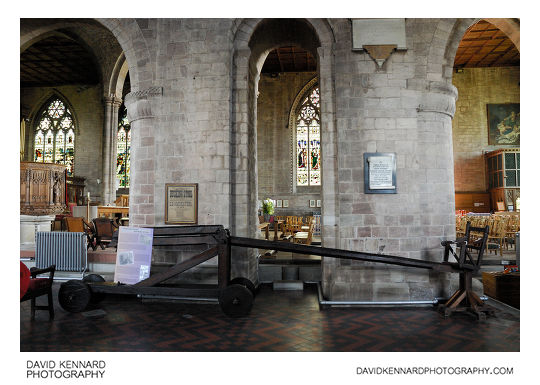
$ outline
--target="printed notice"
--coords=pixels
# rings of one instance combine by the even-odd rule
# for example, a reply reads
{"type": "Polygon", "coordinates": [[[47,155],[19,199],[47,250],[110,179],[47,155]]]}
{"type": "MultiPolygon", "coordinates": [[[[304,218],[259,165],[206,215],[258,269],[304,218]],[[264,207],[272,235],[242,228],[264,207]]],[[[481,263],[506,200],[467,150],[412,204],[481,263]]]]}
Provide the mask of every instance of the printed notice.
{"type": "Polygon", "coordinates": [[[168,224],[197,224],[197,184],[166,184],[166,203],[165,222],[168,224]]]}
{"type": "Polygon", "coordinates": [[[393,178],[394,162],[392,157],[388,156],[371,156],[368,158],[369,168],[369,189],[395,189],[395,185],[393,183],[393,178]]]}
{"type": "Polygon", "coordinates": [[[149,277],[152,253],[153,235],[153,228],[141,228],[122,226],[118,229],[119,233],[116,264],[114,277],[114,281],[126,284],[134,284],[149,277]]]}

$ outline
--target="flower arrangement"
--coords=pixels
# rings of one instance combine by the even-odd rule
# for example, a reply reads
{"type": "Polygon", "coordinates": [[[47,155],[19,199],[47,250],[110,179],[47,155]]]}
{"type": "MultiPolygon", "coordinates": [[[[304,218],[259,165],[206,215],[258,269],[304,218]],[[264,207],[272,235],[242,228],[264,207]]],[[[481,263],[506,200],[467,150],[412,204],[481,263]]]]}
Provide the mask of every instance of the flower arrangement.
{"type": "Polygon", "coordinates": [[[268,214],[270,215],[274,214],[275,201],[270,199],[271,198],[266,198],[268,199],[263,200],[262,206],[262,210],[264,214],[268,214]]]}

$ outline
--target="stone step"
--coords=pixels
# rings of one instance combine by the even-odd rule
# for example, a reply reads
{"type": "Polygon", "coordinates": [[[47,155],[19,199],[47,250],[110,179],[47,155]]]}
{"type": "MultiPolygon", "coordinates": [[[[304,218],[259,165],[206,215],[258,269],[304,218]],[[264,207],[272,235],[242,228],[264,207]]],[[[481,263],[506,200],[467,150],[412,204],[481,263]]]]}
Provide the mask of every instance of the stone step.
{"type": "Polygon", "coordinates": [[[298,290],[303,291],[304,287],[304,285],[303,281],[297,280],[282,280],[278,281],[274,281],[273,284],[273,290],[277,291],[278,290],[298,290]]]}

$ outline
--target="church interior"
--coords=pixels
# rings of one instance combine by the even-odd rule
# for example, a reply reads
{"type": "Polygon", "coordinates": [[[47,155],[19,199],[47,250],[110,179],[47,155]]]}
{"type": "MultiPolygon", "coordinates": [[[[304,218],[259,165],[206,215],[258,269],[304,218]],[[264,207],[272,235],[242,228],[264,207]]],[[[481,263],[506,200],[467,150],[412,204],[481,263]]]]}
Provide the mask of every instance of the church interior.
{"type": "Polygon", "coordinates": [[[519,352],[520,343],[520,19],[356,19],[20,19],[20,261],[21,268],[20,351],[33,352],[519,352]]]}

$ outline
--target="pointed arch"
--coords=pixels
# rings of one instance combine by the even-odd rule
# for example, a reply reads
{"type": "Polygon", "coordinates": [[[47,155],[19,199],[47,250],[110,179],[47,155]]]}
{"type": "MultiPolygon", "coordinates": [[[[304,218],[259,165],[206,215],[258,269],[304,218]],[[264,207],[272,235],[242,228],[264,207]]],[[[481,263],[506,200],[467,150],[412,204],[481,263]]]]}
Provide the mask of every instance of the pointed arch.
{"type": "Polygon", "coordinates": [[[74,172],[75,150],[75,138],[78,132],[76,121],[74,116],[73,109],[64,97],[60,96],[58,92],[53,92],[41,105],[34,117],[32,135],[32,156],[34,162],[39,162],[63,164],[67,167],[68,176],[72,176],[74,172]]]}
{"type": "Polygon", "coordinates": [[[317,100],[319,95],[318,78],[315,77],[306,83],[297,95],[291,106],[288,123],[291,133],[292,140],[291,143],[292,148],[291,151],[293,170],[292,174],[293,176],[292,184],[294,192],[297,186],[321,186],[321,155],[320,150],[321,146],[320,133],[320,104],[318,99],[315,106],[310,97],[315,89],[317,92],[317,100]],[[311,122],[301,125],[302,117],[301,118],[302,110],[309,106],[313,114],[313,127],[311,122]],[[302,135],[302,141],[298,138],[302,135]]]}

